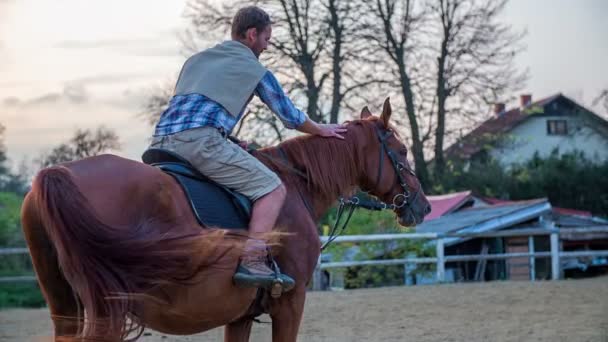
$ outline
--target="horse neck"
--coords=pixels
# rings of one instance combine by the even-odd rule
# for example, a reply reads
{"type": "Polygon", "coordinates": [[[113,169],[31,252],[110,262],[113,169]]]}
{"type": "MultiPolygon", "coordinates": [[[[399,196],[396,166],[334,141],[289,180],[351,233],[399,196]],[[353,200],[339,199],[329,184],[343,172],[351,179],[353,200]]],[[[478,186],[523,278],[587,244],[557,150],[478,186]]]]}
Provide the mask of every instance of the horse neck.
{"type": "Polygon", "coordinates": [[[332,138],[323,138],[315,136],[305,136],[286,141],[278,146],[262,150],[272,156],[273,162],[271,167],[277,171],[287,186],[288,191],[295,192],[291,198],[307,201],[314,211],[315,220],[319,219],[339,197],[352,193],[361,177],[360,173],[361,167],[360,163],[361,159],[356,140],[348,137],[344,140],[332,138]],[[282,160],[282,165],[277,165],[277,159],[282,160]]]}

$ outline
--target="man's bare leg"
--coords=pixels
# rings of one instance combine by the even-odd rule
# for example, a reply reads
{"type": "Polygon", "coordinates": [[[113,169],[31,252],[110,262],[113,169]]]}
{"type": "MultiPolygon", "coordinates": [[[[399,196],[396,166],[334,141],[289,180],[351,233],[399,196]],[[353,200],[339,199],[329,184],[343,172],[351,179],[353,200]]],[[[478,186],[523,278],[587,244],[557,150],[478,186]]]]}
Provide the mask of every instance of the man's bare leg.
{"type": "Polygon", "coordinates": [[[279,187],[255,201],[249,227],[249,231],[254,235],[266,233],[270,232],[274,226],[285,199],[286,197],[286,189],[282,183],[279,187]]]}

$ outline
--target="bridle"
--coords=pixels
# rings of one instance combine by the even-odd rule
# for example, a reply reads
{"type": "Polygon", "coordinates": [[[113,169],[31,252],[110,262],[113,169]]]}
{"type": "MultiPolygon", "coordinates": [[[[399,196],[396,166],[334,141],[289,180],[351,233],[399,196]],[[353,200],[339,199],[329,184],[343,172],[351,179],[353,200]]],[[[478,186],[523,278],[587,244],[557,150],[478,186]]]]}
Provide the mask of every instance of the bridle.
{"type": "MultiPolygon", "coordinates": [[[[403,192],[394,196],[391,204],[382,203],[386,206],[382,209],[390,209],[392,210],[399,209],[410,203],[409,199],[410,199],[411,192],[405,180],[403,172],[406,172],[416,177],[414,171],[403,163],[398,161],[395,152],[387,146],[387,139],[393,134],[393,130],[386,130],[383,134],[377,126],[376,128],[377,135],[380,142],[379,165],[375,186],[378,187],[382,177],[384,161],[383,158],[384,153],[386,153],[393,167],[399,183],[403,190],[403,192]]],[[[416,200],[420,192],[419,188],[414,194],[412,202],[416,200]]]]}
{"type": "MultiPolygon", "coordinates": [[[[379,160],[379,166],[375,186],[377,188],[381,182],[384,166],[384,154],[386,153],[393,167],[399,183],[404,191],[394,196],[390,204],[381,201],[373,200],[366,200],[353,196],[346,200],[340,197],[336,217],[336,221],[329,234],[329,238],[321,248],[322,251],[345,230],[348,223],[355,209],[359,207],[371,210],[386,210],[384,209],[396,210],[415,202],[420,193],[420,188],[415,191],[413,197],[410,202],[411,192],[405,180],[404,171],[414,176],[414,171],[403,163],[398,161],[395,152],[388,146],[387,142],[393,131],[388,129],[383,132],[376,126],[376,132],[380,143],[379,160]],[[345,211],[349,211],[346,219],[341,228],[338,228],[341,218],[345,211]]],[[[362,189],[364,192],[369,193],[369,189],[362,189]]]]}

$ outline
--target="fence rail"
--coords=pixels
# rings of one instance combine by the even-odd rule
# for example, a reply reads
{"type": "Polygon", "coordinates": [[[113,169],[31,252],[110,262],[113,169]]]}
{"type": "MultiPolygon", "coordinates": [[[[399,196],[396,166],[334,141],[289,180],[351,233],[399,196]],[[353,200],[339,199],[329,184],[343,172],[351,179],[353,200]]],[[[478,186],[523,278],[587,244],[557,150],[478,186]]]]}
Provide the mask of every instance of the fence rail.
{"type": "MultiPolygon", "coordinates": [[[[553,280],[559,279],[561,275],[560,259],[583,257],[608,256],[608,250],[578,251],[563,252],[559,250],[559,230],[554,228],[526,228],[514,230],[492,232],[447,234],[427,233],[382,234],[374,235],[353,235],[337,237],[332,243],[393,241],[407,239],[423,239],[436,240],[436,257],[416,257],[396,259],[348,261],[336,262],[319,262],[314,275],[314,289],[320,289],[321,272],[326,269],[359,266],[394,265],[419,264],[436,264],[436,277],[439,282],[445,281],[445,264],[449,262],[466,261],[495,260],[526,257],[530,258],[530,267],[534,270],[534,258],[551,258],[551,271],[553,280]],[[514,237],[516,236],[526,236],[530,239],[529,252],[476,255],[445,255],[445,248],[444,239],[451,238],[477,238],[500,237],[514,237]],[[550,235],[550,251],[540,252],[534,252],[532,240],[533,236],[545,236],[550,235]]],[[[27,282],[36,280],[35,275],[24,275],[22,276],[0,277],[0,283],[15,282],[27,282]]],[[[0,255],[28,254],[28,248],[0,248],[0,255]]],[[[593,228],[593,233],[608,233],[608,227],[593,228]]],[[[584,234],[590,231],[581,229],[579,230],[568,230],[568,234],[578,233],[584,234]]],[[[327,241],[328,236],[323,236],[319,239],[323,242],[327,241]]]]}
{"type": "MultiPolygon", "coordinates": [[[[608,256],[608,250],[578,251],[560,251],[559,238],[560,230],[553,228],[525,228],[521,229],[498,231],[494,232],[462,233],[443,234],[437,233],[428,233],[369,235],[354,235],[335,238],[334,243],[357,242],[373,242],[390,240],[413,239],[427,239],[436,240],[436,257],[374,260],[365,260],[334,262],[319,262],[315,271],[313,283],[313,288],[317,290],[321,289],[322,270],[358,266],[387,265],[428,264],[436,264],[436,278],[438,282],[445,282],[445,264],[449,262],[491,260],[502,260],[525,257],[529,258],[531,272],[535,271],[535,258],[550,258],[552,279],[555,280],[560,279],[562,272],[560,260],[579,257],[587,257],[608,256]],[[527,236],[529,240],[529,252],[515,253],[463,255],[445,255],[445,247],[444,240],[451,238],[470,238],[513,237],[527,236]],[[538,252],[534,251],[533,237],[550,235],[550,251],[538,252]]],[[[593,228],[593,233],[608,233],[608,227],[593,228]]],[[[580,229],[578,230],[568,230],[568,234],[578,233],[583,234],[588,233],[588,230],[580,229]]],[[[328,237],[322,235],[321,242],[327,241],[328,237]]]]}

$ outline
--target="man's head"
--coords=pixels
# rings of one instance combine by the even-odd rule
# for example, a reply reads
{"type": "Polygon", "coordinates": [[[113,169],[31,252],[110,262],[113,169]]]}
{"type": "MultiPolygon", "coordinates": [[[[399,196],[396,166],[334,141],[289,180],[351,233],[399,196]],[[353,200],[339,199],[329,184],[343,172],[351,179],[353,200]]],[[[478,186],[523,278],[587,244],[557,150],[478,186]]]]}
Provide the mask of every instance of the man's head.
{"type": "Polygon", "coordinates": [[[255,6],[250,6],[239,9],[233,19],[231,36],[233,40],[236,40],[248,46],[258,58],[262,52],[267,48],[271,35],[271,21],[269,15],[261,9],[255,6]]]}

